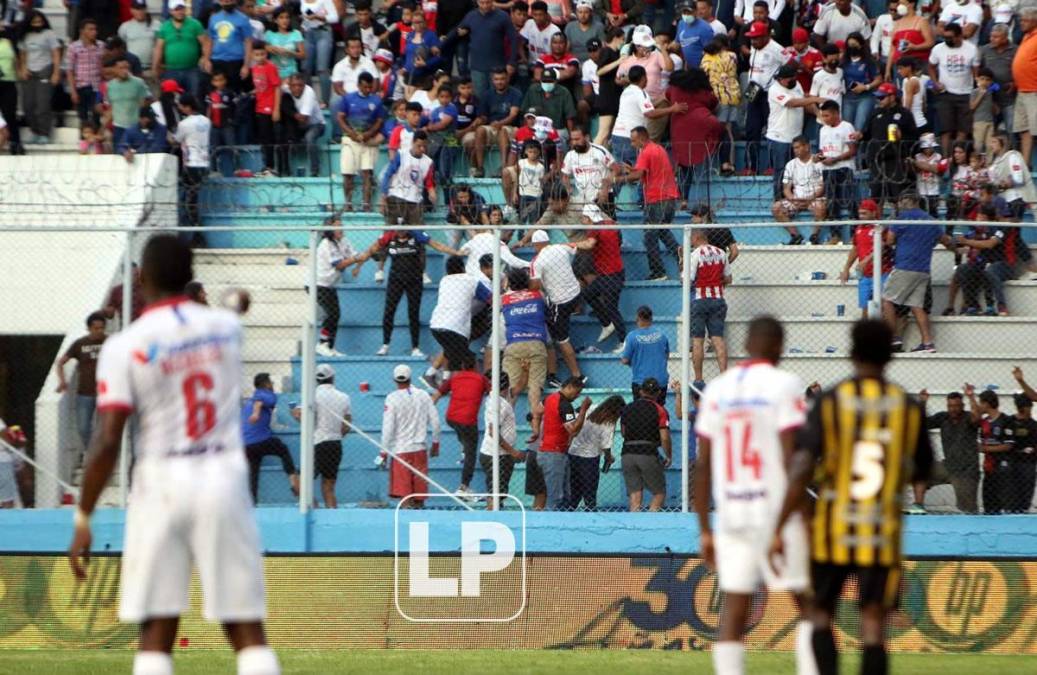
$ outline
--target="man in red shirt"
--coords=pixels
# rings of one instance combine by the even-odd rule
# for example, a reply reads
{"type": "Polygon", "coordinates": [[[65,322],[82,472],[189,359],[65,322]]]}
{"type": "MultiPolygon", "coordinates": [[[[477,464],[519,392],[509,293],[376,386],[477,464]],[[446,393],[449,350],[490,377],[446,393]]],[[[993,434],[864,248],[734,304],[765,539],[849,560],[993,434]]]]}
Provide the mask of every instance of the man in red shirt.
{"type": "MultiPolygon", "coordinates": [[[[260,40],[252,44],[252,59],[251,76],[254,88],[255,106],[255,129],[256,139],[261,146],[264,160],[264,170],[259,175],[277,175],[274,171],[274,154],[276,139],[275,125],[280,122],[281,82],[277,67],[268,60],[266,44],[260,40]]],[[[278,148],[278,166],[283,172],[287,171],[287,157],[282,158],[283,150],[278,148]]]]}
{"type": "MultiPolygon", "coordinates": [[[[644,222],[650,225],[666,225],[672,223],[676,210],[676,201],[679,195],[676,183],[676,176],[667,151],[659,144],[652,141],[645,126],[637,126],[631,132],[631,144],[639,153],[635,166],[627,169],[626,182],[644,181],[644,222]]],[[[675,260],[679,262],[679,244],[669,229],[647,228],[644,232],[644,241],[649,268],[649,281],[664,281],[668,279],[658,248],[660,239],[675,260]]]]}
{"type": "MultiPolygon", "coordinates": [[[[868,319],[868,304],[872,297],[874,288],[873,263],[873,253],[874,233],[877,226],[874,221],[879,218],[879,207],[873,199],[863,199],[859,204],[859,217],[864,221],[854,231],[852,240],[853,244],[840,275],[840,282],[847,283],[851,268],[856,261],[859,274],[858,287],[858,304],[864,319],[868,319]]],[[[891,248],[883,244],[881,266],[881,283],[884,287],[887,278],[893,267],[893,253],[891,248]]]]}
{"type": "Polygon", "coordinates": [[[449,395],[450,399],[446,414],[446,422],[457,434],[463,453],[463,463],[461,483],[456,493],[461,497],[471,493],[469,486],[474,474],[479,442],[478,415],[483,397],[490,393],[491,383],[485,376],[477,372],[475,356],[469,353],[463,362],[463,369],[454,373],[451,377],[443,382],[432,396],[433,403],[437,402],[441,397],[449,395]]]}
{"type": "Polygon", "coordinates": [[[568,379],[559,390],[545,398],[542,408],[542,431],[540,448],[535,454],[535,462],[540,474],[540,485],[530,485],[531,477],[527,476],[526,494],[546,493],[546,507],[551,510],[560,510],[567,504],[569,483],[567,454],[571,440],[580,432],[591,404],[590,398],[585,398],[577,412],[572,404],[583,390],[583,379],[575,376],[568,379]]]}
{"type": "Polygon", "coordinates": [[[541,68],[555,70],[558,84],[568,89],[572,95],[576,96],[576,84],[579,83],[580,62],[569,50],[568,40],[564,33],[558,32],[551,37],[550,46],[550,53],[541,55],[534,64],[534,68],[541,68]]]}
{"type": "Polygon", "coordinates": [[[618,339],[617,352],[622,351],[627,333],[622,315],[619,310],[619,299],[625,283],[625,273],[621,253],[621,232],[606,226],[615,225],[615,221],[607,217],[596,204],[585,204],[582,213],[581,222],[586,225],[598,225],[597,229],[587,230],[584,239],[569,244],[579,251],[590,251],[593,262],[593,273],[582,275],[586,286],[582,295],[594,311],[602,327],[597,341],[602,342],[615,333],[618,339]]]}

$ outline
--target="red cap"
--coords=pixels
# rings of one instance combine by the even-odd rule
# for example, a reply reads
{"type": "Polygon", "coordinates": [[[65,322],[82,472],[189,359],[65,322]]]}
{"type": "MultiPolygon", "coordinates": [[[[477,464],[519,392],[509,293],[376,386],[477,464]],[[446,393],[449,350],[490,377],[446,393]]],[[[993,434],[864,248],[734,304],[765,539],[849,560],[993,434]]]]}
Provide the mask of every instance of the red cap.
{"type": "Polygon", "coordinates": [[[166,79],[161,82],[160,88],[162,93],[177,93],[175,94],[183,93],[182,87],[174,80],[170,79],[166,79]]]}
{"type": "Polygon", "coordinates": [[[876,97],[884,97],[890,95],[896,95],[898,91],[896,86],[889,82],[887,82],[880,85],[873,93],[876,97]]]}
{"type": "Polygon", "coordinates": [[[845,41],[843,40],[836,40],[835,43],[836,47],[841,51],[845,51],[845,41]]]}
{"type": "Polygon", "coordinates": [[[793,30],[792,37],[792,43],[804,43],[809,41],[809,34],[807,30],[803,28],[799,27],[793,30]]]}
{"type": "Polygon", "coordinates": [[[761,21],[757,21],[752,23],[749,30],[745,33],[745,37],[752,38],[765,36],[769,34],[769,28],[767,23],[761,21]]]}
{"type": "Polygon", "coordinates": [[[858,207],[859,210],[866,210],[876,212],[880,211],[878,205],[874,200],[869,198],[865,198],[860,201],[858,207]]]}

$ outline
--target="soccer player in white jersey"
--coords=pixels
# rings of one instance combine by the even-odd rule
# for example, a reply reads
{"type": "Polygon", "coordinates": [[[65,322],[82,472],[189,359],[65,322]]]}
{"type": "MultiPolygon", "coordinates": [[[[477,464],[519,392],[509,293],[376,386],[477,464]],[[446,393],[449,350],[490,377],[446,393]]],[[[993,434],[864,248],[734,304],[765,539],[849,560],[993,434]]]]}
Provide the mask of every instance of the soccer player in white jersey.
{"type": "MultiPolygon", "coordinates": [[[[724,595],[718,640],[713,647],[713,660],[717,675],[741,675],[744,671],[744,636],[753,594],[762,581],[771,590],[791,591],[799,603],[809,583],[807,530],[802,515],[790,519],[783,531],[786,556],[783,568],[775,570],[768,563],[767,552],[787,485],[786,461],[793,451],[796,430],[805,423],[804,385],[798,376],[776,368],[783,348],[783,328],[775,318],[763,316],[751,320],[745,345],[750,358],[712,381],[703,393],[695,426],[698,438],[694,498],[701,530],[700,551],[706,563],[717,570],[719,588],[724,595]],[[714,524],[710,523],[709,510],[711,496],[716,509],[714,524]]],[[[810,623],[800,620],[796,637],[797,670],[800,675],[817,673],[813,664],[810,623]]]]}
{"type": "Polygon", "coordinates": [[[279,663],[264,636],[265,598],[260,541],[248,485],[248,471],[239,421],[242,327],[235,313],[194,303],[180,294],[192,277],[192,249],[172,235],[156,235],[144,247],[141,269],[142,290],[148,305],[140,317],[120,333],[109,338],[99,356],[97,374],[100,427],[84,471],[82,490],[68,556],[75,576],[86,578],[92,539],[90,517],[118,459],[123,431],[131,414],[136,416],[133,472],[126,524],[120,592],[120,620],[141,624],[139,651],[134,659],[133,675],[169,675],[174,671],[171,654],[180,616],[188,607],[192,562],[198,567],[204,597],[203,614],[207,620],[220,622],[236,654],[239,675],[278,675],[279,663]]]}

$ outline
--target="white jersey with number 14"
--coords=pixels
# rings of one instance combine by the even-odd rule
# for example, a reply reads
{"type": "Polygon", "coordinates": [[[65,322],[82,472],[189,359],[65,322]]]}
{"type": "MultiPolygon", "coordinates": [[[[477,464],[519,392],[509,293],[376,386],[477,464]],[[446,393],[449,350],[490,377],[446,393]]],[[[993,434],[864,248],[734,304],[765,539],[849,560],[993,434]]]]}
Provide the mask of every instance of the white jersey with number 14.
{"type": "Polygon", "coordinates": [[[759,530],[771,531],[783,501],[787,484],[785,461],[780,441],[781,432],[801,426],[805,421],[804,386],[799,377],[762,361],[747,361],[732,368],[709,384],[703,394],[696,423],[696,434],[711,441],[713,499],[716,510],[716,531],[730,533],[759,530]]]}

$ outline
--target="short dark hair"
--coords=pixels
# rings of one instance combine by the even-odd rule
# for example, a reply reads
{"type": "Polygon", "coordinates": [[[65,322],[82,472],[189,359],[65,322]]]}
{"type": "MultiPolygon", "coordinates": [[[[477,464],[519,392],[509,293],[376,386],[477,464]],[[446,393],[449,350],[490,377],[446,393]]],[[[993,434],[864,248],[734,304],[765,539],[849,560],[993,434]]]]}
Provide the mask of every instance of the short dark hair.
{"type": "Polygon", "coordinates": [[[835,101],[830,99],[823,102],[820,106],[820,111],[829,111],[840,112],[840,105],[835,101]]]}
{"type": "Polygon", "coordinates": [[[959,24],[955,23],[948,23],[944,25],[943,31],[948,31],[955,35],[959,36],[962,35],[962,28],[959,24]]]}
{"type": "Polygon", "coordinates": [[[806,136],[801,134],[797,136],[792,139],[792,144],[799,144],[804,143],[810,146],[810,139],[806,136]]]}
{"type": "Polygon", "coordinates": [[[268,383],[272,383],[271,377],[268,373],[264,372],[260,372],[255,375],[253,382],[254,387],[258,388],[268,383]]]}
{"type": "Polygon", "coordinates": [[[648,136],[649,132],[645,126],[638,126],[631,129],[631,134],[636,133],[641,135],[648,136]]]}
{"type": "Polygon", "coordinates": [[[481,256],[478,261],[480,268],[493,267],[493,257],[492,253],[488,253],[481,256]]]}
{"type": "Polygon", "coordinates": [[[491,74],[496,75],[502,74],[507,76],[508,74],[506,68],[502,66],[499,66],[492,69],[491,74]]]}
{"type": "Polygon", "coordinates": [[[257,50],[261,50],[265,51],[267,48],[267,43],[262,40],[254,40],[251,45],[251,49],[254,51],[257,50]]]}
{"type": "Polygon", "coordinates": [[[769,12],[769,4],[765,1],[767,0],[755,0],[757,1],[753,3],[753,7],[761,7],[768,10],[769,12]]]}
{"type": "Polygon", "coordinates": [[[101,311],[94,311],[89,314],[87,318],[85,323],[88,328],[96,321],[106,322],[106,318],[105,314],[101,311]]]}
{"type": "Polygon", "coordinates": [[[198,101],[193,94],[187,93],[179,95],[178,102],[181,106],[189,108],[194,111],[198,111],[199,107],[198,101]]]}
{"type": "Polygon", "coordinates": [[[948,394],[947,397],[948,400],[963,400],[963,393],[955,391],[948,394]]]}
{"type": "Polygon", "coordinates": [[[79,30],[82,31],[86,26],[91,25],[98,26],[97,21],[90,17],[82,19],[79,23],[79,30]]]}
{"type": "Polygon", "coordinates": [[[449,95],[453,96],[454,92],[452,87],[448,85],[445,85],[440,87],[437,93],[437,96],[445,92],[449,95]]]}
{"type": "Polygon", "coordinates": [[[988,389],[979,393],[978,398],[979,401],[995,409],[999,408],[999,399],[997,393],[988,389]]]}
{"type": "Polygon", "coordinates": [[[821,47],[820,52],[823,56],[838,55],[840,52],[839,47],[831,43],[827,43],[821,47]]]}
{"type": "Polygon", "coordinates": [[[201,294],[204,290],[204,287],[202,283],[196,280],[192,280],[185,285],[184,292],[185,295],[192,300],[198,302],[201,294]]]}
{"type": "Polygon", "coordinates": [[[523,0],[518,0],[512,5],[511,10],[514,11],[518,10],[521,11],[526,11],[528,14],[529,8],[529,4],[523,0]]]}
{"type": "Polygon", "coordinates": [[[651,321],[653,318],[653,311],[650,307],[646,305],[642,305],[637,309],[636,314],[637,318],[646,321],[651,321]]]}
{"type": "Polygon", "coordinates": [[[462,76],[456,79],[456,86],[467,85],[473,84],[472,78],[469,76],[462,76]]]}
{"type": "Polygon", "coordinates": [[[634,65],[628,71],[627,76],[629,81],[636,84],[646,78],[646,71],[644,67],[639,65],[634,65]]]}
{"type": "Polygon", "coordinates": [[[562,388],[573,386],[577,387],[581,389],[584,387],[584,381],[582,376],[571,376],[562,383],[562,388]]]}
{"type": "Polygon", "coordinates": [[[564,184],[559,181],[556,181],[550,185],[547,190],[549,199],[562,200],[568,200],[570,196],[568,191],[564,184]]]}
{"type": "Polygon", "coordinates": [[[426,131],[422,130],[416,130],[413,134],[412,138],[412,142],[415,141],[421,140],[428,141],[428,135],[426,131]]]}
{"type": "Polygon", "coordinates": [[[186,285],[194,278],[193,269],[193,252],[189,245],[175,235],[169,234],[160,234],[152,237],[145,246],[141,255],[142,273],[158,290],[169,293],[181,293],[186,285]]]}
{"type": "Polygon", "coordinates": [[[549,11],[547,3],[542,0],[537,0],[531,4],[530,7],[531,10],[540,10],[545,12],[549,11]]]}
{"type": "Polygon", "coordinates": [[[886,322],[874,319],[858,321],[852,328],[852,337],[851,358],[857,362],[883,367],[892,359],[892,347],[893,333],[889,326],[886,322]]]}
{"type": "Polygon", "coordinates": [[[361,71],[357,78],[359,82],[363,82],[371,84],[375,83],[374,82],[374,78],[371,73],[365,71],[361,71]]]}
{"type": "Polygon", "coordinates": [[[464,273],[465,269],[465,259],[460,256],[450,256],[446,262],[446,271],[448,275],[464,273]]]}
{"type": "Polygon", "coordinates": [[[991,79],[995,79],[995,76],[992,70],[988,67],[980,67],[976,73],[977,77],[986,77],[991,79]]]}
{"type": "Polygon", "coordinates": [[[407,102],[405,110],[408,112],[414,112],[423,113],[424,109],[420,103],[411,101],[412,102],[407,102]]]}
{"type": "Polygon", "coordinates": [[[920,66],[920,61],[912,57],[906,56],[899,59],[896,64],[899,67],[907,67],[913,70],[917,70],[920,66]]]}
{"type": "Polygon", "coordinates": [[[529,272],[524,268],[517,267],[515,268],[511,268],[508,273],[508,285],[511,290],[524,290],[528,289],[529,281],[529,272]]]}

